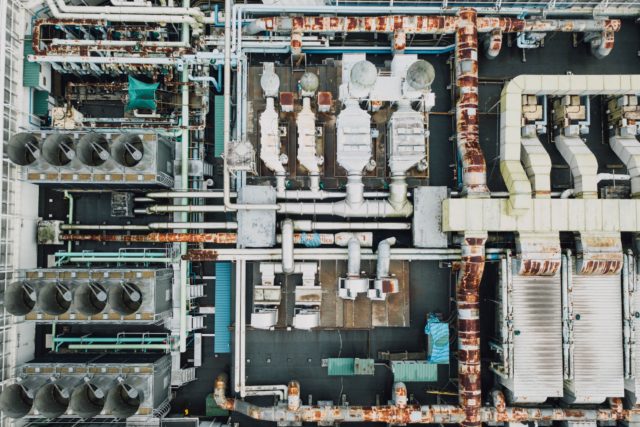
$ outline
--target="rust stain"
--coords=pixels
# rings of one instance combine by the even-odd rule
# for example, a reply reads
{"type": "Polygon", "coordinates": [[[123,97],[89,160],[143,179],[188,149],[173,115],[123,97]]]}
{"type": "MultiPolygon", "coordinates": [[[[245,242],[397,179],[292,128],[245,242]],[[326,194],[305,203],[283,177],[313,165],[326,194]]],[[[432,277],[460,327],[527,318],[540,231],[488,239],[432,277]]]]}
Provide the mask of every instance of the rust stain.
{"type": "Polygon", "coordinates": [[[216,261],[218,258],[218,251],[213,249],[191,249],[186,254],[182,256],[182,260],[197,262],[202,261],[216,261]]]}
{"type": "Polygon", "coordinates": [[[89,241],[112,242],[129,242],[172,243],[176,242],[199,243],[207,243],[230,244],[236,243],[237,234],[231,233],[151,233],[144,235],[130,235],[86,234],[64,234],[60,236],[61,240],[70,241],[89,241]]]}

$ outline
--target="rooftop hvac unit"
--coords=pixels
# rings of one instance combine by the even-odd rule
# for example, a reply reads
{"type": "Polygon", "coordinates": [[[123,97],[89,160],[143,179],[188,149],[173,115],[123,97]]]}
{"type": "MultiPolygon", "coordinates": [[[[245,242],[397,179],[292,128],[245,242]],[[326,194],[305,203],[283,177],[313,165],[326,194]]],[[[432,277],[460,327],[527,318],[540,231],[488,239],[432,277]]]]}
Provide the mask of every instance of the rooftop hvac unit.
{"type": "Polygon", "coordinates": [[[8,312],[17,316],[25,316],[26,320],[42,322],[62,321],[66,322],[119,323],[123,321],[145,324],[154,323],[170,316],[172,308],[171,293],[173,274],[171,269],[154,270],[150,269],[37,269],[19,271],[18,280],[9,285],[5,294],[5,305],[8,312]]]}
{"type": "Polygon", "coordinates": [[[127,133],[119,134],[88,132],[60,133],[46,133],[18,133],[11,138],[8,145],[9,158],[13,163],[22,166],[23,178],[36,184],[54,185],[71,188],[101,185],[123,188],[134,185],[138,187],[171,187],[173,183],[172,171],[173,155],[173,147],[171,143],[158,135],[150,133],[127,133]]]}
{"type": "Polygon", "coordinates": [[[67,362],[61,357],[32,361],[18,368],[14,383],[6,387],[0,395],[0,409],[10,418],[107,418],[117,418],[122,419],[134,416],[153,416],[169,399],[171,368],[171,358],[167,355],[120,355],[110,354],[96,357],[95,353],[75,356],[73,362],[67,362]]]}

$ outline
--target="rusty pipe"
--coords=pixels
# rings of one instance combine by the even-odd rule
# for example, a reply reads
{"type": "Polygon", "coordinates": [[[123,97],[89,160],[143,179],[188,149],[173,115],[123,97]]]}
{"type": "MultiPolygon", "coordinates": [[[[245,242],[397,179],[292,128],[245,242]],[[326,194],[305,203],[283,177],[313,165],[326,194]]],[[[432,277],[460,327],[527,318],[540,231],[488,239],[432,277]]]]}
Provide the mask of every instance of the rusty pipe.
{"type": "MultiPolygon", "coordinates": [[[[441,423],[460,423],[464,418],[464,414],[461,408],[451,405],[433,405],[427,406],[411,405],[401,408],[395,405],[371,406],[322,406],[300,405],[294,410],[287,404],[269,407],[260,407],[241,400],[227,397],[225,392],[228,378],[225,374],[220,374],[215,381],[214,398],[219,407],[231,411],[239,412],[254,419],[289,424],[304,422],[316,423],[321,422],[333,423],[362,422],[380,422],[392,424],[441,423]]],[[[291,390],[291,382],[288,389],[291,390]]]]}
{"type": "Polygon", "coordinates": [[[479,306],[479,294],[480,282],[484,271],[486,234],[475,236],[465,235],[461,248],[462,252],[456,285],[458,320],[458,375],[460,404],[465,413],[465,419],[461,426],[474,427],[479,427],[481,423],[480,415],[481,395],[480,329],[479,306]]]}
{"type": "MultiPolygon", "coordinates": [[[[245,34],[256,34],[266,31],[300,33],[331,33],[335,32],[354,33],[372,32],[379,33],[429,34],[453,34],[457,31],[459,17],[448,15],[395,15],[373,16],[312,16],[307,15],[290,17],[280,16],[259,18],[251,22],[244,30],[245,34]]],[[[617,19],[571,19],[567,20],[557,19],[535,19],[527,20],[505,17],[477,17],[477,28],[479,33],[487,33],[497,30],[508,33],[521,32],[584,32],[619,31],[622,22],[617,19]]]]}
{"type": "Polygon", "coordinates": [[[235,244],[237,235],[233,233],[150,233],[143,235],[131,235],[83,234],[63,234],[60,236],[61,240],[70,241],[89,241],[112,242],[133,242],[156,243],[173,243],[177,242],[186,243],[206,243],[229,244],[235,244]]]}
{"type": "Polygon", "coordinates": [[[478,86],[478,45],[477,14],[474,9],[462,9],[459,13],[458,25],[456,32],[455,64],[456,74],[456,84],[459,92],[456,107],[456,140],[459,157],[460,155],[463,171],[462,177],[463,183],[463,192],[467,195],[488,195],[489,190],[486,184],[486,162],[479,141],[478,86]]]}

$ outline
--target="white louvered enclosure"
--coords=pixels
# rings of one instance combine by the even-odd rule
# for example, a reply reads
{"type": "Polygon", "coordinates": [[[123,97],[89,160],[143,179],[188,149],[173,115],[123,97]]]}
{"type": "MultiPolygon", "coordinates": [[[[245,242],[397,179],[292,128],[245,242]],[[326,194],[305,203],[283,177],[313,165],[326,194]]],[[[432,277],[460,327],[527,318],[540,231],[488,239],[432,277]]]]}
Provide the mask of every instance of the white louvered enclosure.
{"type": "Polygon", "coordinates": [[[564,336],[566,351],[565,356],[565,400],[572,403],[602,403],[609,397],[624,397],[623,343],[622,322],[622,285],[621,274],[592,276],[575,274],[573,260],[569,257],[566,266],[567,279],[563,291],[567,293],[564,297],[565,321],[564,336]]]}
{"type": "Polygon", "coordinates": [[[561,286],[560,273],[553,276],[522,276],[517,274],[517,260],[503,260],[501,283],[502,317],[503,357],[504,374],[498,377],[500,381],[509,391],[510,402],[519,403],[542,403],[550,397],[563,397],[562,348],[561,286]],[[507,268],[507,262],[511,263],[511,268],[507,268]]]}

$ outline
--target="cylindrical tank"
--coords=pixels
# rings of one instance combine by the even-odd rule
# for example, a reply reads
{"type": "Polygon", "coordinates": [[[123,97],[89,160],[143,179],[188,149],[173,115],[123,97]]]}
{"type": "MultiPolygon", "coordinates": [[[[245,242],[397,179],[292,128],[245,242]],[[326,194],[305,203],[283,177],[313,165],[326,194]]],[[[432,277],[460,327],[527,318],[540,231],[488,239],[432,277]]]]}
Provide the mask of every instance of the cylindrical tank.
{"type": "Polygon", "coordinates": [[[262,75],[260,80],[260,84],[264,92],[266,97],[276,97],[279,90],[280,80],[277,74],[271,69],[265,69],[262,75]]]}
{"type": "Polygon", "coordinates": [[[74,389],[70,401],[69,406],[73,413],[83,418],[90,418],[99,414],[104,408],[108,391],[112,386],[115,381],[113,377],[96,377],[89,379],[85,379],[85,382],[74,389]]]}
{"type": "Polygon", "coordinates": [[[435,71],[433,66],[428,62],[424,60],[418,60],[410,65],[407,70],[406,79],[407,84],[413,89],[419,91],[424,91],[429,89],[435,77],[435,71]]]}
{"type": "Polygon", "coordinates": [[[64,166],[70,163],[75,156],[74,143],[72,136],[65,134],[51,134],[42,142],[41,151],[42,157],[49,163],[54,166],[64,166]]]}
{"type": "Polygon", "coordinates": [[[134,167],[142,160],[144,153],[144,145],[142,140],[138,134],[126,133],[118,137],[111,145],[111,156],[119,165],[126,167],[134,167]]]}
{"type": "Polygon", "coordinates": [[[5,387],[0,395],[0,409],[4,415],[14,419],[24,417],[31,411],[33,404],[35,394],[42,384],[47,381],[46,377],[41,376],[37,377],[27,377],[21,382],[9,385],[5,387]]]}
{"type": "Polygon", "coordinates": [[[138,311],[142,303],[142,294],[139,288],[136,284],[129,282],[123,282],[111,285],[109,291],[109,298],[108,300],[112,310],[122,315],[131,315],[138,311]]]}
{"type": "Polygon", "coordinates": [[[105,407],[108,413],[118,418],[127,418],[135,414],[138,410],[143,399],[142,392],[126,381],[125,381],[108,390],[105,407]]]}
{"type": "Polygon", "coordinates": [[[95,315],[100,313],[105,309],[107,302],[107,292],[103,286],[96,282],[90,282],[88,283],[79,285],[74,292],[74,306],[78,312],[87,316],[95,315]]]}
{"type": "Polygon", "coordinates": [[[319,86],[319,80],[316,74],[309,72],[305,72],[300,79],[299,83],[300,87],[303,92],[311,93],[315,93],[319,86]]]}
{"type": "Polygon", "coordinates": [[[36,300],[36,296],[35,292],[31,286],[25,282],[14,282],[7,286],[4,299],[4,304],[7,311],[11,314],[17,316],[22,316],[27,314],[32,311],[35,306],[36,300]]]}
{"type": "Polygon", "coordinates": [[[108,142],[105,136],[101,134],[90,132],[81,137],[76,147],[78,159],[84,164],[91,167],[96,167],[101,165],[108,159],[110,155],[108,142]]]}
{"type": "Polygon", "coordinates": [[[27,166],[34,163],[39,155],[38,140],[33,134],[27,133],[17,133],[11,137],[7,145],[7,153],[10,160],[15,164],[21,166],[27,166]]]}
{"type": "Polygon", "coordinates": [[[56,418],[67,411],[72,391],[82,379],[78,377],[62,377],[46,384],[39,388],[35,396],[34,403],[36,409],[44,418],[56,418]]]}
{"type": "Polygon", "coordinates": [[[37,302],[40,309],[47,314],[56,316],[64,313],[69,310],[72,300],[72,295],[67,286],[59,282],[49,283],[42,286],[38,293],[37,302]]]}
{"type": "Polygon", "coordinates": [[[377,69],[374,64],[366,60],[362,60],[353,65],[350,72],[350,88],[352,95],[360,97],[361,96],[366,96],[374,86],[377,79],[377,69]]]}

